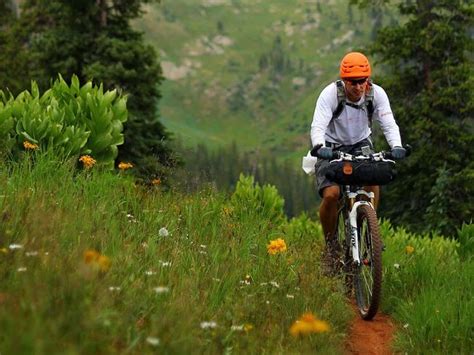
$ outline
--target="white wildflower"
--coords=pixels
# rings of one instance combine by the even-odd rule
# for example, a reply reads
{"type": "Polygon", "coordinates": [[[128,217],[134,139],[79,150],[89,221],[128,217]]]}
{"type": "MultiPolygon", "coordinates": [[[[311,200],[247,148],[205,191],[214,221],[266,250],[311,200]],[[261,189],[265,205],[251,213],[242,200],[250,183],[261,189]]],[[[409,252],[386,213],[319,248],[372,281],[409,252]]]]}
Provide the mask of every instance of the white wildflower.
{"type": "Polygon", "coordinates": [[[37,256],[38,254],[38,252],[36,251],[30,251],[32,252],[27,252],[25,253],[27,257],[37,256]]]}
{"type": "Polygon", "coordinates": [[[170,261],[164,262],[166,261],[159,260],[159,264],[160,263],[162,267],[169,267],[171,266],[171,262],[170,261]]]}
{"type": "Polygon", "coordinates": [[[407,323],[403,325],[403,328],[407,329],[409,326],[409,324],[407,323]]]}
{"type": "Polygon", "coordinates": [[[243,331],[244,329],[244,325],[232,325],[231,328],[232,331],[243,331]]]}
{"type": "Polygon", "coordinates": [[[154,275],[157,273],[155,271],[149,270],[144,272],[146,273],[145,274],[148,276],[154,275]]]}
{"type": "Polygon", "coordinates": [[[169,287],[161,286],[159,286],[154,288],[154,291],[158,294],[168,293],[169,291],[169,287]]]}
{"type": "Polygon", "coordinates": [[[203,329],[213,329],[217,327],[217,323],[214,321],[208,321],[210,322],[205,321],[200,323],[200,327],[203,329]]]}
{"type": "Polygon", "coordinates": [[[109,291],[113,292],[117,292],[121,290],[121,287],[111,286],[109,287],[109,291]]]}
{"type": "Polygon", "coordinates": [[[270,283],[273,287],[278,288],[281,286],[275,281],[271,281],[270,283]]]}
{"type": "Polygon", "coordinates": [[[153,346],[158,346],[160,344],[160,340],[158,338],[154,337],[147,337],[146,340],[146,342],[153,346]]]}
{"type": "Polygon", "coordinates": [[[199,246],[203,249],[206,249],[208,247],[206,245],[202,244],[199,246]]]}
{"type": "Polygon", "coordinates": [[[128,221],[131,223],[137,223],[137,221],[135,217],[131,214],[127,214],[128,221]]]}
{"type": "Polygon", "coordinates": [[[294,299],[295,296],[291,294],[287,294],[286,297],[289,299],[294,299]]]}
{"type": "Polygon", "coordinates": [[[169,231],[164,227],[160,228],[160,229],[158,233],[160,237],[168,237],[169,235],[169,231]]]}
{"type": "Polygon", "coordinates": [[[27,270],[27,268],[25,267],[20,267],[16,270],[19,272],[26,272],[27,270]]]}
{"type": "Polygon", "coordinates": [[[394,266],[394,268],[399,269],[400,268],[400,264],[396,263],[392,266],[394,266]]]}
{"type": "Polygon", "coordinates": [[[218,278],[212,278],[212,280],[216,282],[220,282],[222,280],[218,278]]]}
{"type": "Polygon", "coordinates": [[[10,250],[22,249],[23,247],[22,245],[18,244],[10,244],[9,247],[10,250]]]}

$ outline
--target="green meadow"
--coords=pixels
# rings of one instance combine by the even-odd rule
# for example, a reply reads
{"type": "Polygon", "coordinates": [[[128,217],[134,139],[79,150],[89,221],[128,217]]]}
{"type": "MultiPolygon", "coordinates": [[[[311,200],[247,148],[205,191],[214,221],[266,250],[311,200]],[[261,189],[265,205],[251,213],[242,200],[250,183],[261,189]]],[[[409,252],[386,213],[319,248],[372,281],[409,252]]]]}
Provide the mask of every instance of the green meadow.
{"type": "MultiPolygon", "coordinates": [[[[0,350],[2,354],[157,353],[341,353],[354,315],[345,295],[342,280],[326,278],[320,271],[319,260],[323,244],[321,226],[304,215],[288,220],[283,213],[283,201],[274,187],[254,185],[252,178],[242,176],[234,192],[227,196],[209,187],[190,195],[173,189],[165,191],[160,184],[145,187],[134,183],[129,170],[103,171],[97,166],[77,171],[75,159],[62,161],[49,154],[30,151],[19,162],[3,162],[0,167],[0,273],[0,350]],[[308,311],[327,328],[308,335],[292,335],[289,328],[308,311]],[[270,249],[271,241],[284,240],[285,248],[270,249]]],[[[457,241],[434,236],[414,236],[383,221],[385,282],[382,309],[393,317],[397,326],[395,351],[412,353],[472,353],[473,284],[472,226],[464,226],[457,241]]]]}

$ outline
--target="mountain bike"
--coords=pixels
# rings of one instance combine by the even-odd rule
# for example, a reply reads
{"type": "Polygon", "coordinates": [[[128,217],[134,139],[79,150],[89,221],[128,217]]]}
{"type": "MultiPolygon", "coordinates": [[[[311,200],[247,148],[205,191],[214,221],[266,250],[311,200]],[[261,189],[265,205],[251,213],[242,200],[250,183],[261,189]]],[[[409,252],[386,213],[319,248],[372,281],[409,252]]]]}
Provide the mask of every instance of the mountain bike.
{"type": "Polygon", "coordinates": [[[374,208],[374,193],[363,190],[365,186],[385,185],[396,177],[395,164],[390,152],[383,152],[354,155],[338,151],[335,151],[325,174],[328,179],[339,184],[341,193],[339,204],[335,236],[336,250],[339,250],[336,268],[342,270],[349,295],[355,294],[356,304],[361,317],[365,320],[371,320],[376,314],[381,300],[382,282],[382,253],[383,247],[376,212],[374,208]]]}

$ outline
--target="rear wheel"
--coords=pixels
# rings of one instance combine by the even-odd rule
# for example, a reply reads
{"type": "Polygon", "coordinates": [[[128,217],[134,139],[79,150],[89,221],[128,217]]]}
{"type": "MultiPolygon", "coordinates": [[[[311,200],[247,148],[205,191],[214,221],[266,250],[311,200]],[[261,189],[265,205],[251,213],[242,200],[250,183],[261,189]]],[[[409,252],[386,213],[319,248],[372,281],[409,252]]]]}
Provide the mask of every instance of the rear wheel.
{"type": "Polygon", "coordinates": [[[354,285],[357,305],[361,316],[364,320],[369,320],[373,318],[377,312],[379,306],[381,295],[382,271],[382,246],[377,218],[374,209],[367,205],[360,205],[357,210],[357,224],[359,247],[359,257],[361,262],[360,266],[356,266],[354,272],[354,285]]]}

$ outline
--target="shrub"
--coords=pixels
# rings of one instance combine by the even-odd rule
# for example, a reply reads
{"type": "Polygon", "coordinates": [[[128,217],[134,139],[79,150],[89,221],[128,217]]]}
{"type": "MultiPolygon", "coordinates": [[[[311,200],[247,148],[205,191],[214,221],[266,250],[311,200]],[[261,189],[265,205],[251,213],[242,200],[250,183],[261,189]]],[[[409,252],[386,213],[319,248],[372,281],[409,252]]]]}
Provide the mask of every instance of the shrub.
{"type": "Polygon", "coordinates": [[[237,214],[242,215],[250,215],[255,214],[262,218],[266,218],[274,224],[280,224],[284,219],[284,214],[283,209],[284,203],[284,199],[280,196],[276,187],[269,185],[260,186],[259,183],[255,184],[253,176],[245,176],[241,174],[234,193],[231,198],[231,202],[237,214]]]}
{"type": "Polygon", "coordinates": [[[127,120],[126,98],[119,95],[116,90],[104,92],[102,85],[96,86],[89,82],[81,87],[77,77],[73,76],[69,86],[60,75],[51,88],[41,95],[36,83],[32,82],[31,92],[26,90],[19,94],[16,98],[11,95],[9,97],[0,91],[0,137],[6,141],[2,147],[4,152],[16,156],[23,150],[23,145],[25,141],[36,144],[43,150],[52,151],[56,154],[65,158],[76,155],[92,155],[101,165],[112,168],[118,152],[117,146],[124,143],[122,123],[127,120]]]}

